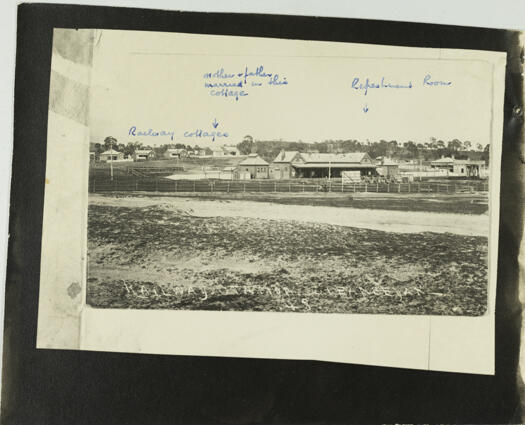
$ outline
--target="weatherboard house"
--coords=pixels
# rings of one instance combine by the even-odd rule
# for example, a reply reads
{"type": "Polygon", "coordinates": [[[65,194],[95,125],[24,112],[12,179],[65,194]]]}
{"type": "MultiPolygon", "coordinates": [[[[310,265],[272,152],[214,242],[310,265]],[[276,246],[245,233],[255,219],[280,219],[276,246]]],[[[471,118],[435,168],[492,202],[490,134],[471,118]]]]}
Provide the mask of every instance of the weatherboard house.
{"type": "Polygon", "coordinates": [[[262,158],[255,154],[251,154],[237,165],[236,174],[239,175],[249,175],[251,179],[265,179],[269,177],[269,163],[262,158]]]}
{"type": "Polygon", "coordinates": [[[170,148],[166,150],[164,154],[165,158],[172,159],[179,159],[187,156],[187,153],[185,149],[181,148],[170,148]]]}
{"type": "Polygon", "coordinates": [[[463,160],[455,159],[455,157],[446,157],[442,156],[441,158],[431,162],[431,167],[437,169],[446,170],[450,175],[464,177],[485,177],[487,173],[487,168],[484,160],[479,161],[467,159],[463,160]]]}
{"type": "Polygon", "coordinates": [[[138,149],[133,153],[133,157],[134,161],[144,161],[151,160],[155,159],[156,156],[154,150],[150,149],[138,149]]]}
{"type": "Polygon", "coordinates": [[[349,153],[343,154],[321,153],[303,153],[292,151],[281,151],[271,164],[270,169],[270,178],[278,179],[301,178],[336,178],[341,177],[343,171],[357,171],[362,175],[376,175],[376,166],[368,153],[349,153]]]}
{"type": "Polygon", "coordinates": [[[124,154],[121,152],[111,149],[101,153],[99,156],[101,162],[119,161],[124,159],[124,154]]]}

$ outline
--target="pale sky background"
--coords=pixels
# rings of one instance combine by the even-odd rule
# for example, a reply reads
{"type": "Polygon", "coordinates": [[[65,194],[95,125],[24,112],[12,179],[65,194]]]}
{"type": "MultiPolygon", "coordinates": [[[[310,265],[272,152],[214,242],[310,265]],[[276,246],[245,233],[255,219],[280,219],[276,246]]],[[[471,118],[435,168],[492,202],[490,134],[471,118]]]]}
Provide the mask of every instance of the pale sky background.
{"type": "Polygon", "coordinates": [[[238,144],[246,133],[259,140],[320,141],[328,139],[387,140],[427,142],[431,136],[447,141],[455,138],[485,145],[490,142],[492,91],[492,65],[480,60],[471,60],[459,51],[361,45],[357,44],[163,33],[103,30],[99,32],[95,48],[90,111],[91,141],[100,142],[108,135],[116,137],[120,144],[138,140],[146,144],[180,143],[210,145],[210,139],[183,138],[184,132],[199,129],[211,132],[214,119],[219,123],[217,129],[228,132],[229,138],[217,139],[215,143],[238,144]],[[275,87],[267,85],[247,88],[249,95],[238,99],[209,96],[210,89],[204,87],[204,74],[222,69],[230,73],[243,72],[246,66],[253,71],[262,64],[267,72],[277,73],[290,83],[285,86],[275,87]],[[364,82],[367,77],[377,83],[383,78],[392,84],[414,84],[412,89],[370,89],[367,95],[350,87],[355,76],[364,82]],[[173,143],[168,137],[135,137],[127,135],[132,125],[140,130],[175,131],[173,143]],[[428,73],[434,80],[451,81],[452,85],[441,87],[424,87],[423,80],[428,73]]]}

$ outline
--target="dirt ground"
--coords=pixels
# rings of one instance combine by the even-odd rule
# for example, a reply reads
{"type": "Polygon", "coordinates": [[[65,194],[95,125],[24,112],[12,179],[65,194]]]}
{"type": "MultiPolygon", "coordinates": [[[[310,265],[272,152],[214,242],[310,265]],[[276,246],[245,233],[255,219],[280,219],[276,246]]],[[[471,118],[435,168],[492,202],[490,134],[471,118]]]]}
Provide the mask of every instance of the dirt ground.
{"type": "Polygon", "coordinates": [[[220,310],[461,315],[481,315],[486,309],[487,285],[487,239],[488,219],[486,215],[447,214],[326,207],[287,205],[248,201],[210,200],[176,197],[123,197],[92,195],[90,199],[88,237],[88,303],[96,308],[154,308],[220,310]]]}

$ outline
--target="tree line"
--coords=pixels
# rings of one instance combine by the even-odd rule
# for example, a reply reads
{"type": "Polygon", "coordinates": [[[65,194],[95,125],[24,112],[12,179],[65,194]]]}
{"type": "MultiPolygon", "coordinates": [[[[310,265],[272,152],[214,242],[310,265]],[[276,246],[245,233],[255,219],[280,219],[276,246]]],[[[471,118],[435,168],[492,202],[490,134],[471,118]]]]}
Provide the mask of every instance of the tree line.
{"type": "Polygon", "coordinates": [[[394,140],[389,141],[383,140],[364,143],[354,139],[342,140],[327,140],[320,142],[308,143],[300,141],[266,140],[255,140],[250,136],[246,136],[237,146],[240,152],[245,155],[252,153],[256,153],[267,160],[273,160],[281,150],[305,152],[334,153],[366,152],[373,158],[384,156],[397,159],[430,161],[444,156],[449,157],[453,155],[458,159],[482,159],[488,162],[489,156],[489,145],[475,144],[469,141],[462,141],[455,139],[446,142],[432,137],[428,143],[418,143],[411,141],[400,143],[394,140]]]}

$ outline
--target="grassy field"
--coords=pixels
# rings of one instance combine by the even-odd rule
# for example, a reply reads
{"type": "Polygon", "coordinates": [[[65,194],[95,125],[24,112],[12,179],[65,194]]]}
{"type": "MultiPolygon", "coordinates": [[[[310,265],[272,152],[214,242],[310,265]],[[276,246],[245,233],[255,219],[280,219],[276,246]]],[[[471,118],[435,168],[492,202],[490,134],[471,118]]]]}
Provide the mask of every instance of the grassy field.
{"type": "Polygon", "coordinates": [[[319,223],[237,217],[197,217],[185,210],[160,204],[136,207],[90,203],[88,219],[88,278],[87,301],[92,307],[107,308],[185,309],[214,310],[412,314],[457,315],[479,315],[485,312],[487,293],[487,237],[464,236],[448,233],[396,233],[319,223]]]}
{"type": "MultiPolygon", "coordinates": [[[[184,167],[184,173],[197,173],[202,172],[202,167],[213,167],[222,168],[236,165],[246,157],[241,156],[239,157],[207,157],[203,158],[199,157],[192,158],[170,159],[153,160],[149,161],[127,162],[113,162],[113,168],[117,173],[122,172],[128,167],[162,168],[167,167],[184,167]]],[[[110,163],[100,162],[90,168],[91,174],[101,174],[106,170],[109,174],[110,163]]]]}

